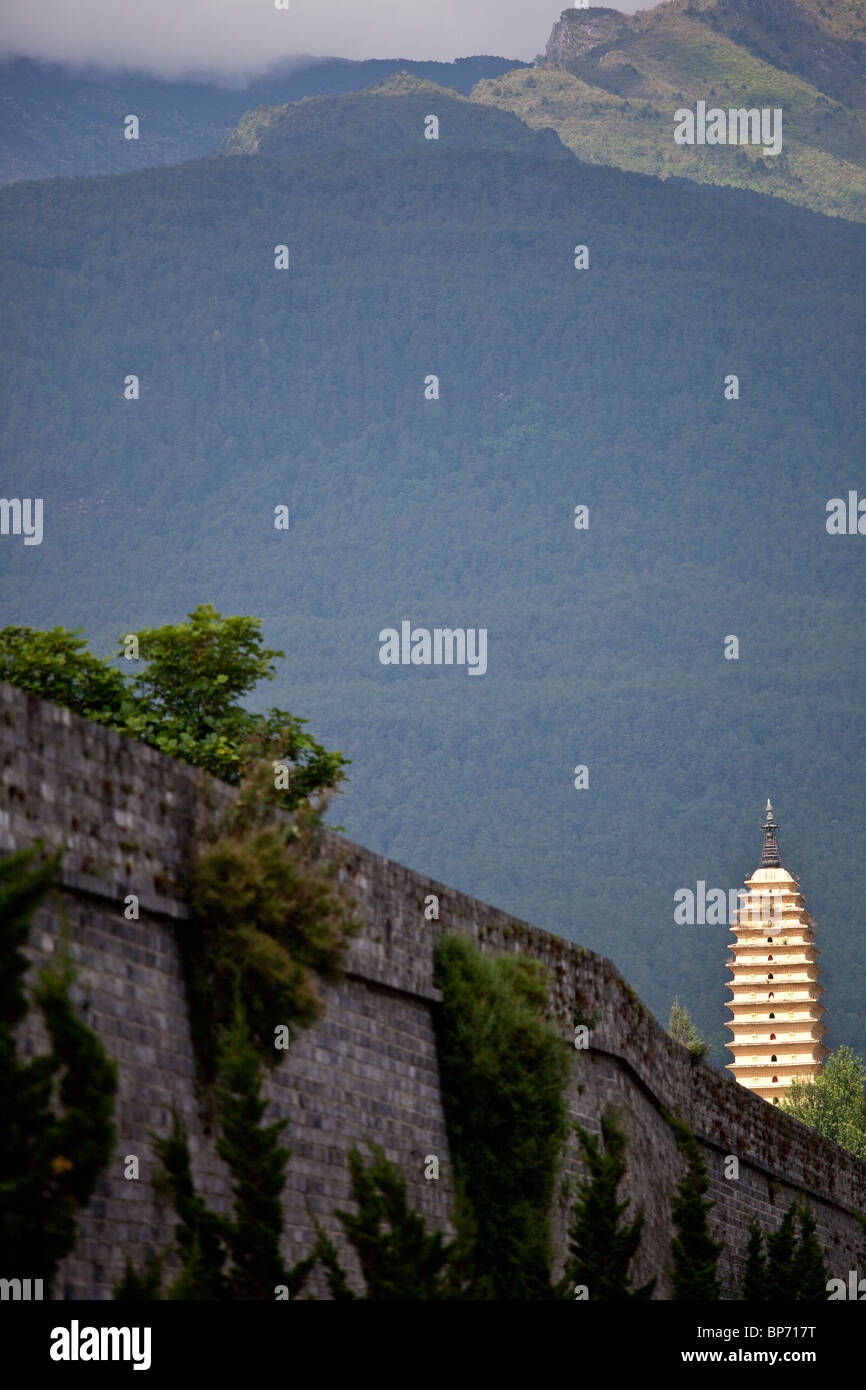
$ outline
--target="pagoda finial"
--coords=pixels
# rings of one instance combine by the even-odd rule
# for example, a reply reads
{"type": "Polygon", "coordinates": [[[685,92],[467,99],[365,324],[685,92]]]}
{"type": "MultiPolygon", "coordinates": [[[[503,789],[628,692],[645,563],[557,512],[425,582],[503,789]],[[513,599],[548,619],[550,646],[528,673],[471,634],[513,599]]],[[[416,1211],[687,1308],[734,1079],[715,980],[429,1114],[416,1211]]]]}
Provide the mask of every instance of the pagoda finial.
{"type": "Polygon", "coordinates": [[[770,799],[768,797],[764,821],[762,828],[764,835],[760,864],[759,868],[781,867],[781,860],[776,836],[778,828],[770,799]]]}

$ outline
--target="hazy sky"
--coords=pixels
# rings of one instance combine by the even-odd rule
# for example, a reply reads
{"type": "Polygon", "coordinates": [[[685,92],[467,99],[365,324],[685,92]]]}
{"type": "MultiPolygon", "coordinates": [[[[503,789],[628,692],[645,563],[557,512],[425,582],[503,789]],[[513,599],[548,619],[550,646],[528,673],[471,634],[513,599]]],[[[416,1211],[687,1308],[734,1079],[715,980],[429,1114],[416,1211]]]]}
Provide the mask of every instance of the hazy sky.
{"type": "MultiPolygon", "coordinates": [[[[167,75],[215,70],[228,74],[254,74],[287,54],[313,54],[354,58],[397,57],[446,60],[481,53],[528,60],[544,49],[551,27],[565,7],[561,0],[289,0],[289,11],[277,11],[271,0],[17,0],[0,0],[0,50],[66,62],[95,62],[136,68],[167,75]]],[[[653,0],[625,0],[615,7],[629,12],[651,6],[653,0]]]]}

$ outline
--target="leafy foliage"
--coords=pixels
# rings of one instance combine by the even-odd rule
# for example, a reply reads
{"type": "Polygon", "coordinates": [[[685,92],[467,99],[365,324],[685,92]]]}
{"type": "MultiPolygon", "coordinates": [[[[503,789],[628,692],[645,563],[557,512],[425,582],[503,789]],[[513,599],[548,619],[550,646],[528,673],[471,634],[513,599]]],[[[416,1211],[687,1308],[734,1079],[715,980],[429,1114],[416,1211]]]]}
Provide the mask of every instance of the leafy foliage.
{"type": "Polygon", "coordinates": [[[463,1278],[469,1299],[542,1299],[554,1296],[550,1280],[550,1213],[559,1156],[566,1130],[564,1091],[569,1062],[567,1048],[545,1016],[547,984],[541,965],[521,956],[485,957],[464,936],[441,937],[435,948],[434,978],[444,995],[436,1030],[444,1110],[455,1177],[456,1224],[462,1237],[463,1278]]]}
{"type": "Polygon", "coordinates": [[[655,1277],[634,1291],[629,1282],[629,1267],[638,1247],[643,1227],[643,1210],[639,1209],[631,1221],[621,1225],[631,1199],[618,1200],[618,1189],[625,1175],[627,1138],[612,1107],[607,1107],[601,1118],[602,1153],[599,1137],[576,1126],[588,1175],[581,1180],[569,1232],[569,1258],[559,1292],[562,1298],[573,1297],[575,1286],[585,1286],[590,1300],[610,1301],[645,1300],[651,1298],[656,1282],[655,1277]]]}
{"type": "Polygon", "coordinates": [[[714,1241],[708,1232],[707,1215],[715,1204],[704,1199],[710,1183],[699,1143],[686,1125],[672,1117],[668,1117],[680,1151],[686,1162],[686,1168],[676,1187],[672,1202],[672,1217],[677,1234],[671,1239],[672,1259],[673,1299],[679,1301],[715,1300],[719,1297],[720,1283],[716,1273],[718,1259],[724,1243],[714,1241]]]}
{"type": "MultiPolygon", "coordinates": [[[[265,715],[249,713],[238,701],[261,681],[275,679],[274,659],[285,653],[263,647],[258,618],[221,616],[211,605],[199,605],[184,622],[132,633],[138,643],[138,658],[147,664],[127,682],[120,671],[88,652],[79,632],[56,628],[47,633],[14,625],[0,631],[0,678],[46,699],[50,699],[235,784],[240,781],[244,767],[254,752],[292,765],[288,787],[280,789],[280,802],[287,810],[340,782],[346,761],[340,753],[329,753],[303,730],[304,723],[283,710],[271,709],[265,715]]],[[[126,638],[121,638],[117,655],[124,658],[126,638]]]]}
{"type": "Polygon", "coordinates": [[[61,856],[38,849],[20,851],[0,861],[0,1245],[6,1267],[44,1280],[49,1297],[57,1267],[75,1244],[78,1214],[87,1203],[113,1151],[115,1132],[112,1118],[117,1084],[116,1068],[95,1033],[78,1018],[69,996],[75,973],[64,947],[57,962],[41,971],[31,997],[43,1016],[51,1050],[23,1064],[17,1057],[15,1029],[29,1010],[24,983],[27,961],[22,948],[27,942],[31,915],[56,877],[61,856]]]}
{"type": "Polygon", "coordinates": [[[334,884],[338,863],[322,857],[319,817],[309,806],[297,808],[290,824],[267,820],[273,809],[256,799],[256,768],[229,818],[227,830],[201,851],[191,867],[189,895],[190,919],[181,936],[193,1035],[202,1076],[210,1077],[213,1065],[212,1040],[230,1025],[237,997],[243,999],[248,1025],[262,1056],[275,1064],[283,1054],[275,1048],[275,1025],[285,1025],[290,1031],[311,1025],[323,1009],[316,981],[334,982],[339,979],[346,946],[358,926],[346,894],[334,884]]]}
{"type": "Polygon", "coordinates": [[[47,632],[18,626],[10,626],[0,630],[0,679],[97,721],[107,723],[119,718],[126,690],[122,675],[106,662],[90,653],[80,628],[70,632],[59,626],[47,632]]]}
{"type": "Polygon", "coordinates": [[[822,1072],[817,1078],[795,1079],[788,1088],[780,1107],[812,1128],[818,1133],[862,1159],[866,1158],[866,1069],[862,1060],[848,1045],[842,1045],[828,1057],[822,1072]]]}

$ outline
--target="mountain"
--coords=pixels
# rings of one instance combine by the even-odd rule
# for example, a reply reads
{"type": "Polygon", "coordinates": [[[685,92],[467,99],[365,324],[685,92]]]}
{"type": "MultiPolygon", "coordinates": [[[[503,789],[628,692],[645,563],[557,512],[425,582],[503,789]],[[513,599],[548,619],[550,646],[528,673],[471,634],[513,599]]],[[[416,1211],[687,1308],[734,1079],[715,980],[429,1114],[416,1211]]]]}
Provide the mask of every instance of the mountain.
{"type": "Polygon", "coordinates": [[[866,959],[859,868],[864,856],[866,749],[854,711],[866,675],[862,617],[866,539],[826,532],[827,502],[861,486],[863,447],[863,228],[749,192],[645,176],[581,161],[498,110],[400,79],[378,94],[352,94],[246,120],[225,148],[248,151],[108,177],[16,183],[0,191],[0,277],[7,347],[0,397],[5,496],[44,498],[44,542],[0,536],[0,623],[84,626],[101,653],[135,629],[179,618],[201,601],[263,618],[266,642],[288,653],[279,678],[256,696],[309,718],[314,735],[353,758],[348,789],[331,814],[356,841],[610,956],[661,1020],[678,994],[723,1061],[726,928],[674,924],[675,893],[698,883],[734,889],[757,864],[762,806],[773,797],[784,865],[799,874],[818,930],[830,1043],[866,1048],[862,999],[866,959]],[[487,631],[487,671],[381,663],[381,632],[403,625],[487,631]],[[427,115],[439,115],[439,140],[422,138],[427,115]],[[291,527],[275,530],[274,507],[286,505],[291,527]],[[129,375],[140,378],[140,399],[124,398],[129,375]],[[588,767],[589,787],[576,789],[575,767],[588,767]]]}
{"type": "Polygon", "coordinates": [[[513,60],[481,56],[459,59],[452,63],[393,60],[352,61],[341,59],[301,57],[285,61],[250,83],[232,86],[213,80],[163,80],[133,71],[80,69],[11,56],[0,61],[0,184],[26,179],[120,172],[195,158],[215,151],[229,136],[245,112],[256,106],[292,102],[307,96],[361,90],[402,69],[468,93],[478,81],[524,65],[513,60]],[[139,140],[124,139],[124,119],[129,113],[139,115],[139,140]]]}
{"type": "Polygon", "coordinates": [[[748,188],[827,213],[857,220],[866,220],[866,105],[862,5],[830,7],[826,17],[800,0],[706,0],[702,4],[670,0],[631,17],[609,8],[564,10],[534,68],[480,81],[472,95],[475,100],[509,109],[535,128],[551,127],[583,159],[656,175],[685,177],[703,183],[748,188]],[[674,140],[674,111],[700,101],[722,108],[777,108],[783,111],[783,145],[778,155],[765,155],[762,145],[677,145],[674,140]]]}
{"type": "Polygon", "coordinates": [[[697,10],[704,22],[765,62],[801,78],[842,104],[862,109],[864,101],[864,71],[866,67],[866,6],[862,0],[696,0],[672,0],[683,10],[697,10]]]}
{"type": "Polygon", "coordinates": [[[354,96],[312,97],[290,105],[260,107],[246,114],[222,150],[227,155],[256,154],[272,158],[282,158],[320,149],[364,150],[376,154],[429,148],[433,136],[424,135],[428,115],[434,116],[442,128],[435,138],[451,150],[462,147],[520,152],[539,158],[570,159],[569,154],[553,130],[533,131],[512,113],[487,109],[450,90],[404,71],[354,96]]]}

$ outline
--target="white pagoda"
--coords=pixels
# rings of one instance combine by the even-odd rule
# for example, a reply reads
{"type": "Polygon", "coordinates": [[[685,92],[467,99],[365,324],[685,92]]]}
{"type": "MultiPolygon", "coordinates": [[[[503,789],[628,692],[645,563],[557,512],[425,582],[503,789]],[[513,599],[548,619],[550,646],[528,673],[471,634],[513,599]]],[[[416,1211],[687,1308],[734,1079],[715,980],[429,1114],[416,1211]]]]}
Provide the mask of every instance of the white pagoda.
{"type": "Polygon", "coordinates": [[[747,891],[732,929],[736,937],[728,964],[732,970],[730,1011],[734,1020],[726,1026],[733,1035],[729,1048],[735,1059],[728,1067],[738,1082],[775,1105],[795,1078],[813,1078],[821,1073],[828,1050],[822,1042],[823,1033],[820,975],[814,941],[814,921],[807,911],[798,880],[781,866],[773,807],[768,799],[763,830],[764,837],[760,865],[746,882],[747,891]]]}

